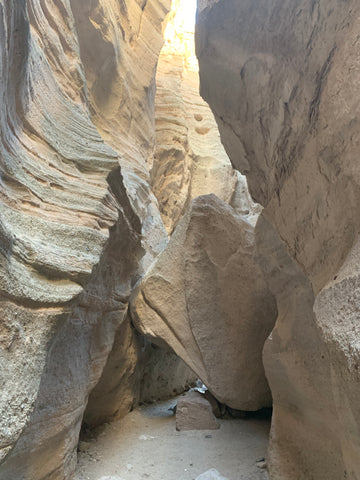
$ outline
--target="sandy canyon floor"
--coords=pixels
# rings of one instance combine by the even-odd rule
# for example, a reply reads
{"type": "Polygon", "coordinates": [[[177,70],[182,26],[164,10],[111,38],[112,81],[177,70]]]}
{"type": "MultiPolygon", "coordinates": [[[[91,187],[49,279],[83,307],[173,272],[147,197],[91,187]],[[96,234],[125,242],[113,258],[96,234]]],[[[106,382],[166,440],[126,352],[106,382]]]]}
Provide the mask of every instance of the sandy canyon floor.
{"type": "Polygon", "coordinates": [[[242,419],[220,420],[220,430],[187,431],[177,432],[175,428],[175,416],[169,408],[176,404],[176,399],[140,408],[130,413],[122,420],[106,425],[93,434],[88,435],[80,444],[78,464],[75,480],[99,480],[103,477],[113,480],[195,480],[197,476],[214,467],[222,475],[230,480],[268,480],[266,471],[258,467],[256,461],[266,455],[270,422],[262,419],[242,419]]]}

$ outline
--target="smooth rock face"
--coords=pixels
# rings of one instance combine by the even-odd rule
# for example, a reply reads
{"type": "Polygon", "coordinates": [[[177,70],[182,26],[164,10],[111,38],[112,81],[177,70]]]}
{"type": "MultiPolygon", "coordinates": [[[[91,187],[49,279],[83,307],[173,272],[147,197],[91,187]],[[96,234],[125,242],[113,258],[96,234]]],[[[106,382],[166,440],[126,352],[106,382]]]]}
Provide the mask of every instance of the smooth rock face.
{"type": "Polygon", "coordinates": [[[88,427],[95,427],[111,420],[122,417],[131,410],[137,402],[139,395],[139,387],[141,375],[138,365],[142,357],[141,346],[139,336],[131,326],[128,314],[116,332],[113,345],[112,350],[107,359],[101,378],[91,393],[88,400],[83,420],[84,424],[88,427]]]}
{"type": "Polygon", "coordinates": [[[150,0],[143,5],[137,0],[128,0],[121,2],[117,0],[97,0],[93,3],[86,0],[71,0],[71,6],[74,17],[86,82],[91,119],[105,141],[118,153],[125,189],[131,205],[141,223],[142,242],[144,252],[139,273],[143,273],[166,244],[167,236],[159,211],[156,199],[150,188],[149,166],[152,162],[155,139],[154,123],[155,70],[159,52],[163,44],[162,22],[170,6],[170,0],[150,0]]]}
{"type": "Polygon", "coordinates": [[[246,175],[253,198],[265,207],[256,229],[258,252],[268,284],[277,299],[279,315],[275,328],[265,345],[264,362],[274,400],[274,411],[268,462],[270,475],[275,480],[337,480],[341,478],[360,479],[360,440],[359,381],[359,338],[357,328],[358,238],[360,222],[358,207],[360,200],[358,154],[360,135],[358,91],[359,62],[359,5],[357,1],[340,2],[334,1],[322,2],[266,0],[228,0],[208,1],[200,1],[197,31],[197,52],[199,57],[202,94],[211,107],[219,124],[222,139],[233,164],[246,175]]]}
{"type": "Polygon", "coordinates": [[[220,428],[220,425],[214,416],[210,402],[201,394],[197,392],[191,391],[178,399],[176,411],[176,428],[178,431],[189,430],[214,430],[220,428]]]}
{"type": "Polygon", "coordinates": [[[131,300],[131,314],[134,323],[139,330],[154,341],[165,341],[198,375],[218,400],[235,409],[254,410],[271,405],[271,397],[262,366],[262,350],[264,342],[273,327],[277,312],[274,300],[266,286],[261,272],[255,260],[254,228],[225,203],[212,194],[195,199],[175,230],[168,245],[140,284],[131,300]]]}

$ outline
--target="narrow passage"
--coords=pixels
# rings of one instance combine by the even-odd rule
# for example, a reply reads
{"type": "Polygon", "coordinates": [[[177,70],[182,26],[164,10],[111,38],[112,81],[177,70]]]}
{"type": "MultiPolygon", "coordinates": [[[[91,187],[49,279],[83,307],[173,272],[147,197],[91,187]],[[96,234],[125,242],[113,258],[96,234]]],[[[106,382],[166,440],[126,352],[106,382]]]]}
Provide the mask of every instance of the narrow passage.
{"type": "Polygon", "coordinates": [[[104,426],[86,437],[81,443],[75,480],[195,480],[198,476],[213,467],[228,480],[268,480],[266,471],[258,467],[256,461],[266,456],[270,424],[270,420],[258,419],[220,419],[220,430],[187,431],[177,432],[175,426],[175,416],[170,408],[177,404],[175,399],[136,409],[121,420],[104,426]]]}

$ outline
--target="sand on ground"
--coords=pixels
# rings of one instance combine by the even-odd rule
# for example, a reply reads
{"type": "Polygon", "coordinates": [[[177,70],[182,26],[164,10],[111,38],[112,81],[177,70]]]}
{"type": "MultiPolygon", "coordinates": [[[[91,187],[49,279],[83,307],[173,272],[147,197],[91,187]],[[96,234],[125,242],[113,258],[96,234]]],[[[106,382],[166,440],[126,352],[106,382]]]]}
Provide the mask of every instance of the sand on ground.
{"type": "Polygon", "coordinates": [[[266,455],[270,423],[267,419],[241,419],[219,420],[221,425],[219,430],[186,431],[178,432],[175,427],[175,416],[169,408],[177,404],[175,399],[147,406],[141,407],[130,413],[123,419],[104,426],[93,435],[88,435],[79,445],[78,465],[75,480],[98,480],[104,477],[115,477],[110,480],[194,480],[202,473],[213,468],[229,480],[268,480],[267,472],[257,466],[257,461],[266,455]]]}

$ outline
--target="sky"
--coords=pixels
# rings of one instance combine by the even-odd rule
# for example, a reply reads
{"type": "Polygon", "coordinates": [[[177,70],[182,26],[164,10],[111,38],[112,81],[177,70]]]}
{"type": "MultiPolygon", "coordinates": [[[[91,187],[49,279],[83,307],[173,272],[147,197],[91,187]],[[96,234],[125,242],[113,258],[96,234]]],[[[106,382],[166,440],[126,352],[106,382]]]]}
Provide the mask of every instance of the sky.
{"type": "Polygon", "coordinates": [[[196,0],[180,0],[180,7],[182,19],[184,20],[184,25],[187,31],[192,31],[194,30],[195,22],[195,18],[197,2],[196,0]]]}

